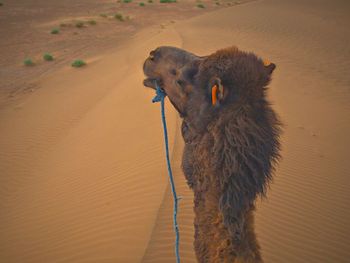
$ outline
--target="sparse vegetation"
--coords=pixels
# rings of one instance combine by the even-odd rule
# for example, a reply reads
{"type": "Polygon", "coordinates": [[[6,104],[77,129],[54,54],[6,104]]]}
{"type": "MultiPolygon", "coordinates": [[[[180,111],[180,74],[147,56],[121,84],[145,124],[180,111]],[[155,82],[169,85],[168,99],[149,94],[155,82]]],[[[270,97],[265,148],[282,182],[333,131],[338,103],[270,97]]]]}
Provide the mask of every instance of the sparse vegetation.
{"type": "Polygon", "coordinates": [[[160,0],[160,3],[176,3],[176,0],[160,0]]]}
{"type": "Polygon", "coordinates": [[[109,16],[107,14],[103,13],[99,15],[101,16],[99,17],[107,18],[109,16]]]}
{"type": "Polygon", "coordinates": [[[79,59],[74,61],[73,62],[71,65],[72,67],[76,67],[76,68],[85,66],[86,64],[86,62],[82,60],[79,59]]]}
{"type": "Polygon", "coordinates": [[[96,25],[98,23],[94,20],[88,20],[88,24],[92,25],[96,25]]]}
{"type": "Polygon", "coordinates": [[[82,28],[84,26],[84,22],[80,21],[76,22],[75,26],[78,28],[82,28]]]}
{"type": "Polygon", "coordinates": [[[131,3],[133,1],[131,0],[123,0],[123,3],[131,3]]]}
{"type": "Polygon", "coordinates": [[[54,59],[54,58],[50,53],[46,53],[43,55],[43,59],[46,61],[53,61],[54,59]]]}
{"type": "Polygon", "coordinates": [[[153,0],[148,0],[148,3],[153,3],[153,0]]]}
{"type": "Polygon", "coordinates": [[[24,65],[27,66],[33,66],[34,64],[31,58],[26,58],[23,62],[24,65]]]}
{"type": "Polygon", "coordinates": [[[220,2],[217,2],[214,4],[219,5],[220,5],[220,2]]]}
{"type": "Polygon", "coordinates": [[[201,3],[200,3],[196,5],[198,6],[196,7],[201,8],[205,8],[205,5],[201,3]]]}
{"type": "Polygon", "coordinates": [[[145,7],[145,3],[141,2],[140,1],[139,6],[143,7],[144,5],[145,7]]]}
{"type": "Polygon", "coordinates": [[[59,29],[57,28],[55,28],[51,30],[51,34],[58,34],[59,33],[59,29]]]}
{"type": "Polygon", "coordinates": [[[115,19],[116,19],[120,21],[125,21],[125,20],[122,14],[118,13],[116,15],[115,13],[115,17],[114,15],[115,19]]]}

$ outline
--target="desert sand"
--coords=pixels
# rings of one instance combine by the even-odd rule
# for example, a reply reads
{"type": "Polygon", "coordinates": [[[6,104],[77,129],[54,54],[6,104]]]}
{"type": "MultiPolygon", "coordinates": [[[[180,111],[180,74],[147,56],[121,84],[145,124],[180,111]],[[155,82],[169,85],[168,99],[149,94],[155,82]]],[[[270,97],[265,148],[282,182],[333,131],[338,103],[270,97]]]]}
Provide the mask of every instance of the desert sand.
{"type": "MultiPolygon", "coordinates": [[[[175,262],[173,245],[174,237],[172,226],[172,200],[166,172],[159,106],[151,103],[153,92],[142,87],[142,63],[152,49],[161,45],[173,45],[204,55],[226,46],[235,45],[243,50],[252,51],[277,64],[269,91],[269,97],[284,123],[282,159],[266,199],[259,201],[256,216],[256,228],[265,261],[272,263],[348,262],[350,255],[350,225],[350,179],[349,151],[350,48],[349,44],[350,5],[347,1],[261,0],[210,11],[160,28],[148,24],[107,52],[102,49],[87,59],[89,66],[76,70],[63,63],[35,78],[35,73],[24,73],[30,79],[34,78],[35,88],[29,92],[3,93],[0,110],[0,262],[143,262],[175,262]]],[[[193,236],[192,194],[186,185],[180,167],[183,143],[179,130],[180,119],[169,103],[166,108],[171,147],[171,154],[178,195],[182,196],[179,211],[182,262],[196,262],[192,248],[193,236]]]]}

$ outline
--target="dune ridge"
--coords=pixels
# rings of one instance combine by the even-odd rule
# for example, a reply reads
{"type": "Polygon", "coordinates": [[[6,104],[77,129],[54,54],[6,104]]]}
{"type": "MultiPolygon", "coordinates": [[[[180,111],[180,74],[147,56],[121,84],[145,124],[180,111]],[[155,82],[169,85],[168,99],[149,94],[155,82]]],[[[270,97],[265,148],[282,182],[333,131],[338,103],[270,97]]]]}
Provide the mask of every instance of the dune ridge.
{"type": "MultiPolygon", "coordinates": [[[[173,157],[171,161],[176,187],[177,195],[181,198],[179,202],[179,208],[178,220],[180,235],[180,247],[179,249],[182,262],[196,262],[192,246],[194,233],[193,226],[193,194],[186,184],[181,168],[181,160],[183,145],[180,129],[180,121],[178,118],[177,122],[173,153],[173,157]]],[[[173,199],[170,186],[168,184],[155,223],[152,234],[143,258],[141,262],[145,263],[150,262],[174,262],[174,247],[175,235],[173,227],[173,199]]],[[[168,176],[165,173],[164,176],[168,176]]]]}

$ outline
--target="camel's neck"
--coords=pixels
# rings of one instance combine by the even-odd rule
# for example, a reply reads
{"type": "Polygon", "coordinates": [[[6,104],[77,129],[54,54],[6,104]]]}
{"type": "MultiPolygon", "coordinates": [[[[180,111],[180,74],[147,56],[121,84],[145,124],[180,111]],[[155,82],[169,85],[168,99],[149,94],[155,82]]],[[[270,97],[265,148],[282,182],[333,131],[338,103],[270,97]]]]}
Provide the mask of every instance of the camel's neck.
{"type": "Polygon", "coordinates": [[[220,111],[216,111],[213,109],[209,109],[200,113],[189,116],[183,118],[182,127],[182,135],[186,143],[188,143],[200,140],[203,136],[215,127],[220,127],[224,128],[227,123],[235,119],[240,115],[247,111],[246,107],[242,107],[239,105],[235,105],[227,108],[220,111]]]}

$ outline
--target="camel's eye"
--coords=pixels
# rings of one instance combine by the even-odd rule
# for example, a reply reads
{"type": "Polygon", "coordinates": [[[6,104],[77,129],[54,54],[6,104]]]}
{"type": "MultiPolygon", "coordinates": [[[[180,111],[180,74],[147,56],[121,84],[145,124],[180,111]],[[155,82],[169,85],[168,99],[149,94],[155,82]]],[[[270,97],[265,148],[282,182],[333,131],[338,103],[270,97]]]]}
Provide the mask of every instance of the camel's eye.
{"type": "Polygon", "coordinates": [[[176,81],[179,86],[184,87],[185,86],[185,82],[182,80],[180,79],[176,81]]]}
{"type": "Polygon", "coordinates": [[[188,89],[187,91],[187,86],[185,81],[180,79],[176,81],[176,82],[179,87],[181,91],[187,94],[189,91],[188,89]]]}

